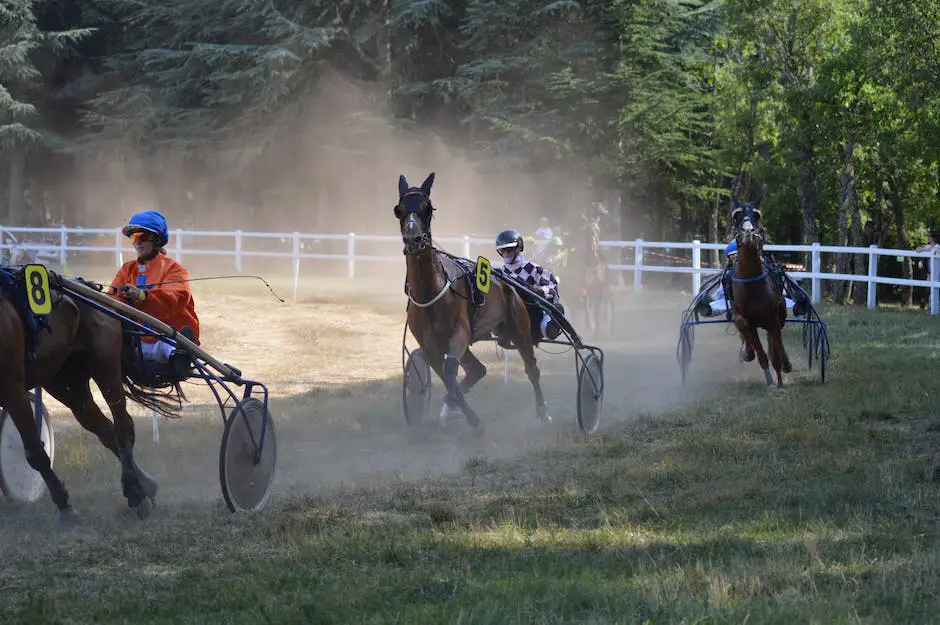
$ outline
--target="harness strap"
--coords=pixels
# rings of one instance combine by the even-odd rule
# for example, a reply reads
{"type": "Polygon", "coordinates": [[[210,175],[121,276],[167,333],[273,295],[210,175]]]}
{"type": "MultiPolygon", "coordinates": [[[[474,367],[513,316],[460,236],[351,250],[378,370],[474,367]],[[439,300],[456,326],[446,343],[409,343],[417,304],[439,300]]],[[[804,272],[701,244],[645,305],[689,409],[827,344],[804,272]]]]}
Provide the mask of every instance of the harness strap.
{"type": "Polygon", "coordinates": [[[736,276],[736,273],[732,273],[731,280],[737,283],[751,283],[756,282],[765,278],[770,274],[766,271],[758,276],[751,278],[740,278],[736,276]]]}
{"type": "Polygon", "coordinates": [[[411,303],[420,308],[428,308],[440,300],[452,286],[457,279],[448,279],[443,287],[434,298],[433,298],[428,302],[424,303],[420,303],[413,298],[410,292],[410,286],[409,284],[406,293],[411,303]]]}

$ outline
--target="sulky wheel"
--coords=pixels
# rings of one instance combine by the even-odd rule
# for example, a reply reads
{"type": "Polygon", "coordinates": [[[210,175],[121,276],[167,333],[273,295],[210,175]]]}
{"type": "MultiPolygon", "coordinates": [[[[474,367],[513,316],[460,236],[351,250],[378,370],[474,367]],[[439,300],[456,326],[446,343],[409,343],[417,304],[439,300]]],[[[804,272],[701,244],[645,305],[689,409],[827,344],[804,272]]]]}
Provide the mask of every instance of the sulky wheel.
{"type": "Polygon", "coordinates": [[[586,434],[594,433],[599,425],[602,412],[604,385],[602,362],[593,352],[586,357],[578,375],[577,394],[577,415],[579,428],[586,434]]]}
{"type": "MultiPolygon", "coordinates": [[[[37,502],[47,490],[41,475],[29,465],[26,459],[21,437],[12,418],[6,410],[0,410],[0,488],[5,496],[14,501],[26,503],[37,502]]],[[[54,463],[54,435],[47,411],[42,404],[41,409],[42,426],[41,439],[50,459],[50,463],[54,463]]],[[[29,393],[29,401],[35,415],[34,395],[29,393]]]]}
{"type": "Polygon", "coordinates": [[[822,330],[819,345],[819,353],[818,360],[820,368],[820,381],[825,384],[827,371],[827,362],[830,357],[828,339],[824,329],[822,330]]]}
{"type": "Polygon", "coordinates": [[[679,362],[681,375],[681,379],[683,386],[686,382],[688,370],[691,359],[692,348],[691,339],[688,332],[684,328],[680,332],[680,337],[677,352],[677,358],[679,362]]]}
{"type": "Polygon", "coordinates": [[[242,511],[249,512],[261,510],[269,497],[275,473],[277,448],[274,424],[262,401],[252,396],[239,402],[232,411],[226,422],[220,449],[220,479],[223,496],[227,505],[232,512],[242,511]]]}
{"type": "Polygon", "coordinates": [[[406,362],[403,378],[402,396],[404,415],[407,423],[411,425],[418,425],[424,421],[429,411],[431,395],[431,370],[422,350],[418,348],[411,352],[406,362]]]}

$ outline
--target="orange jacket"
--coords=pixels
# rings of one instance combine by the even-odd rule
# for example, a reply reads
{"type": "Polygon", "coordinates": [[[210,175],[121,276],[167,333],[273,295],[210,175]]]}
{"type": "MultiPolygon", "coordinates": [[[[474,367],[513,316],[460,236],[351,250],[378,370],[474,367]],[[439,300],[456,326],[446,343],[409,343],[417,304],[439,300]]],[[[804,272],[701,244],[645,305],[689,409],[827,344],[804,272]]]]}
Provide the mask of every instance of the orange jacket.
{"type": "MultiPolygon", "coordinates": [[[[189,283],[180,281],[189,279],[188,271],[181,265],[161,251],[151,260],[141,265],[137,260],[126,262],[118,271],[112,283],[111,297],[131,305],[179,330],[186,326],[190,327],[195,335],[195,343],[199,344],[199,323],[189,283]],[[120,288],[127,284],[134,285],[147,293],[146,300],[129,302],[121,296],[120,288]],[[171,281],[175,283],[169,284],[159,284],[171,281]]],[[[142,336],[142,342],[156,342],[154,337],[142,336]]]]}

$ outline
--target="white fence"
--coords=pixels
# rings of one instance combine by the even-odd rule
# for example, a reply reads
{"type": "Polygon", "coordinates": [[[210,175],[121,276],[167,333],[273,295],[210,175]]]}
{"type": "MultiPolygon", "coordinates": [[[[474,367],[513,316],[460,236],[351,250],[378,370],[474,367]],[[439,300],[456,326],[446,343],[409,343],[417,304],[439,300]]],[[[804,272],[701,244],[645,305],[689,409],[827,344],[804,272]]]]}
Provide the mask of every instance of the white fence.
{"type": "MultiPolygon", "coordinates": [[[[252,257],[290,259],[292,263],[295,301],[299,284],[301,260],[330,260],[345,263],[348,278],[356,277],[357,263],[401,262],[401,239],[399,235],[313,234],[294,232],[262,232],[187,230],[172,230],[168,253],[182,263],[183,256],[218,256],[232,258],[236,271],[242,271],[243,259],[252,257]],[[382,253],[361,253],[370,247],[378,247],[382,253]],[[214,239],[217,245],[199,244],[200,240],[214,239]],[[257,249],[259,241],[268,243],[265,249],[257,249]]],[[[788,272],[795,279],[810,279],[810,293],[814,303],[818,303],[822,295],[821,280],[867,282],[867,307],[873,310],[877,305],[876,285],[881,284],[930,288],[930,314],[940,314],[940,281],[904,279],[878,275],[878,257],[883,256],[921,258],[931,264],[930,276],[937,278],[940,267],[940,257],[929,253],[879,248],[873,245],[866,248],[814,245],[767,245],[768,251],[810,253],[811,270],[788,272]],[[867,256],[867,275],[823,272],[822,253],[861,255],[867,256]]],[[[112,253],[116,268],[124,262],[124,253],[134,253],[120,229],[68,228],[64,226],[48,228],[6,227],[0,225],[0,259],[5,257],[4,252],[17,247],[38,252],[41,257],[56,259],[63,266],[76,253],[112,253]],[[92,245],[81,245],[82,239],[95,238],[92,245]],[[108,238],[109,244],[102,244],[102,238],[108,238]]],[[[723,250],[726,245],[698,242],[651,242],[638,239],[633,241],[601,241],[601,247],[621,251],[628,249],[633,252],[633,264],[614,263],[609,265],[610,270],[632,273],[634,291],[643,289],[643,275],[647,273],[690,273],[692,292],[698,292],[704,275],[714,274],[720,270],[702,265],[702,250],[723,250]],[[670,266],[645,264],[644,253],[649,250],[691,250],[690,266],[670,266]]],[[[475,254],[492,256],[494,237],[471,236],[453,237],[435,237],[436,242],[468,258],[475,254]]]]}

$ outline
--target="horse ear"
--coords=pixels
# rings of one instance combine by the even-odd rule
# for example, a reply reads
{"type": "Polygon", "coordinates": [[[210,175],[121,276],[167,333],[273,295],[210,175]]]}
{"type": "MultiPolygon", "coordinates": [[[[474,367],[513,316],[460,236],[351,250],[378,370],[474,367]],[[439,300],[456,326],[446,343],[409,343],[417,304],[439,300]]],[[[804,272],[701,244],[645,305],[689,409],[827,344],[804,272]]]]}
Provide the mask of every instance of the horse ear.
{"type": "Polygon", "coordinates": [[[753,207],[755,210],[758,209],[763,199],[763,195],[762,195],[754,202],[753,207]]]}
{"type": "Polygon", "coordinates": [[[433,184],[435,177],[435,173],[431,172],[421,186],[421,190],[426,196],[430,197],[431,188],[433,184]]]}
{"type": "Polygon", "coordinates": [[[403,196],[408,192],[409,186],[404,175],[400,175],[399,180],[399,192],[401,198],[403,196]]]}

